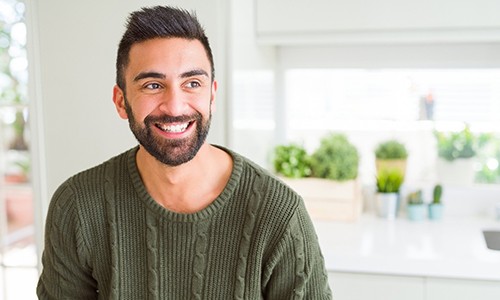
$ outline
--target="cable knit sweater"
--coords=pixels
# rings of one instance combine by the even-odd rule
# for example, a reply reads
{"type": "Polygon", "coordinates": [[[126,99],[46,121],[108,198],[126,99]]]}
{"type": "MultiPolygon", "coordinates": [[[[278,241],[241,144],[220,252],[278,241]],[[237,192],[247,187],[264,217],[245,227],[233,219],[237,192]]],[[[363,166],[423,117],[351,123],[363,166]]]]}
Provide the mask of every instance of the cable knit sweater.
{"type": "Polygon", "coordinates": [[[201,211],[191,214],[180,214],[167,210],[155,202],[147,192],[136,167],[135,155],[138,148],[136,147],[98,166],[73,176],[60,186],[53,196],[46,221],[45,246],[42,259],[43,269],[37,288],[38,299],[172,299],[176,300],[193,299],[331,299],[324,263],[313,226],[300,197],[288,187],[261,168],[236,153],[225,149],[233,157],[233,170],[226,187],[214,202],[201,211]]]}

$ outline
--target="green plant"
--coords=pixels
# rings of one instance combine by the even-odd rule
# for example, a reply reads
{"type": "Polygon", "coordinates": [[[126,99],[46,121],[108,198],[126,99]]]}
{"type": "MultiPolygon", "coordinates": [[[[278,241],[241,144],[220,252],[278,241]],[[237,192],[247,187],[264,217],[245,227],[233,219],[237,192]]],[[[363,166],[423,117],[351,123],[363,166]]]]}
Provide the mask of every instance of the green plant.
{"type": "Polygon", "coordinates": [[[396,140],[389,140],[383,142],[379,144],[375,150],[375,155],[377,159],[405,159],[408,157],[408,153],[406,148],[405,145],[396,140]]]}
{"type": "Polygon", "coordinates": [[[423,203],[422,190],[416,190],[418,191],[414,191],[408,194],[407,198],[408,202],[408,205],[422,205],[423,203]]]}
{"type": "Polygon", "coordinates": [[[298,178],[307,177],[311,175],[310,157],[302,146],[293,143],[288,145],[279,145],[274,148],[274,152],[273,163],[276,173],[280,174],[286,177],[293,178],[298,178]]]}
{"type": "Polygon", "coordinates": [[[490,135],[486,134],[474,135],[470,130],[469,126],[467,124],[464,129],[460,131],[447,133],[436,131],[434,133],[437,140],[438,156],[448,161],[452,161],[461,158],[470,158],[476,156],[479,149],[480,149],[491,139],[490,135]]]}
{"type": "Polygon", "coordinates": [[[378,173],[376,177],[376,182],[377,192],[382,193],[398,193],[404,180],[404,174],[398,169],[385,169],[378,173]]]}
{"type": "Polygon", "coordinates": [[[320,145],[311,156],[311,162],[312,176],[340,181],[351,180],[357,178],[358,174],[359,158],[359,154],[355,146],[351,144],[345,135],[331,133],[320,140],[320,145]]]}
{"type": "Polygon", "coordinates": [[[8,148],[10,149],[23,151],[28,149],[27,143],[24,139],[24,134],[26,122],[22,108],[27,108],[28,99],[26,85],[26,69],[13,68],[20,64],[14,64],[15,61],[21,61],[26,59],[25,43],[19,34],[15,34],[15,27],[21,25],[24,21],[23,13],[17,9],[19,1],[8,1],[9,5],[3,6],[0,15],[0,84],[0,104],[15,108],[16,112],[6,112],[9,114],[14,114],[14,122],[9,122],[8,125],[13,134],[13,140],[9,142],[8,148]]]}
{"type": "Polygon", "coordinates": [[[433,199],[432,203],[435,204],[439,204],[441,203],[442,191],[442,186],[439,184],[438,184],[434,186],[433,193],[433,199]]]}
{"type": "Polygon", "coordinates": [[[476,174],[476,182],[487,183],[500,183],[500,168],[499,164],[500,160],[500,136],[492,136],[491,140],[489,141],[488,146],[482,154],[480,162],[480,170],[476,174]]]}

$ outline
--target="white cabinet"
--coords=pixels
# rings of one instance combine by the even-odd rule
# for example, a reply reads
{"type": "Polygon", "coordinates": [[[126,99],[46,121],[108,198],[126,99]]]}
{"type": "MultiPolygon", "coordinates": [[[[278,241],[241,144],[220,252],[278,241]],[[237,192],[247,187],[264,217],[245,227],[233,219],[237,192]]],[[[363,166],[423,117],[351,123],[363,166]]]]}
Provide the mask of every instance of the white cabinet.
{"type": "Polygon", "coordinates": [[[424,279],[418,277],[402,276],[380,275],[349,273],[331,272],[328,276],[334,299],[343,300],[364,300],[368,299],[373,300],[425,300],[424,279]]]}
{"type": "MultiPolygon", "coordinates": [[[[484,300],[496,300],[500,299],[500,282],[488,281],[453,279],[428,278],[427,283],[427,295],[426,300],[440,300],[444,299],[463,300],[477,299],[484,300]]],[[[491,267],[495,269],[495,266],[491,267]]]]}
{"type": "Polygon", "coordinates": [[[363,300],[367,299],[374,300],[441,300],[445,299],[462,300],[478,299],[485,300],[496,300],[500,299],[500,282],[490,281],[440,278],[375,274],[348,273],[340,272],[329,272],[329,282],[335,299],[344,300],[363,300]]]}
{"type": "Polygon", "coordinates": [[[500,20],[498,13],[500,9],[500,1],[483,0],[469,1],[438,0],[432,1],[388,0],[371,1],[358,0],[256,0],[256,31],[260,40],[272,43],[290,43],[367,42],[373,43],[390,41],[394,42],[427,41],[483,41],[499,40],[500,20]]]}

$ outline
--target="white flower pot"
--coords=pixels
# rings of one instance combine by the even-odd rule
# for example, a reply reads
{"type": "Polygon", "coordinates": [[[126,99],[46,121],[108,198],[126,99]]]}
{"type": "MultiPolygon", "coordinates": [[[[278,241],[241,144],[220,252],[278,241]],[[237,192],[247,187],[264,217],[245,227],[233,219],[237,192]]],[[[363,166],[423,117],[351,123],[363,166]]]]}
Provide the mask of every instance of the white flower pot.
{"type": "Polygon", "coordinates": [[[396,218],[399,206],[399,193],[376,193],[376,206],[378,214],[381,218],[383,218],[391,220],[396,218]]]}

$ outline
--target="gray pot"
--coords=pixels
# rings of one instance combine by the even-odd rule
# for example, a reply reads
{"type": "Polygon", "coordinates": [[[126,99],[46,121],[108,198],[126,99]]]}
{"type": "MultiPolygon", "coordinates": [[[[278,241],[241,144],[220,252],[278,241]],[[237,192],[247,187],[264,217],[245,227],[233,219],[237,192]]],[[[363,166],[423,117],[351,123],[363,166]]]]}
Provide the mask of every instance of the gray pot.
{"type": "Polygon", "coordinates": [[[378,214],[381,218],[390,219],[394,219],[396,218],[399,205],[399,193],[376,193],[376,205],[378,214]]]}

